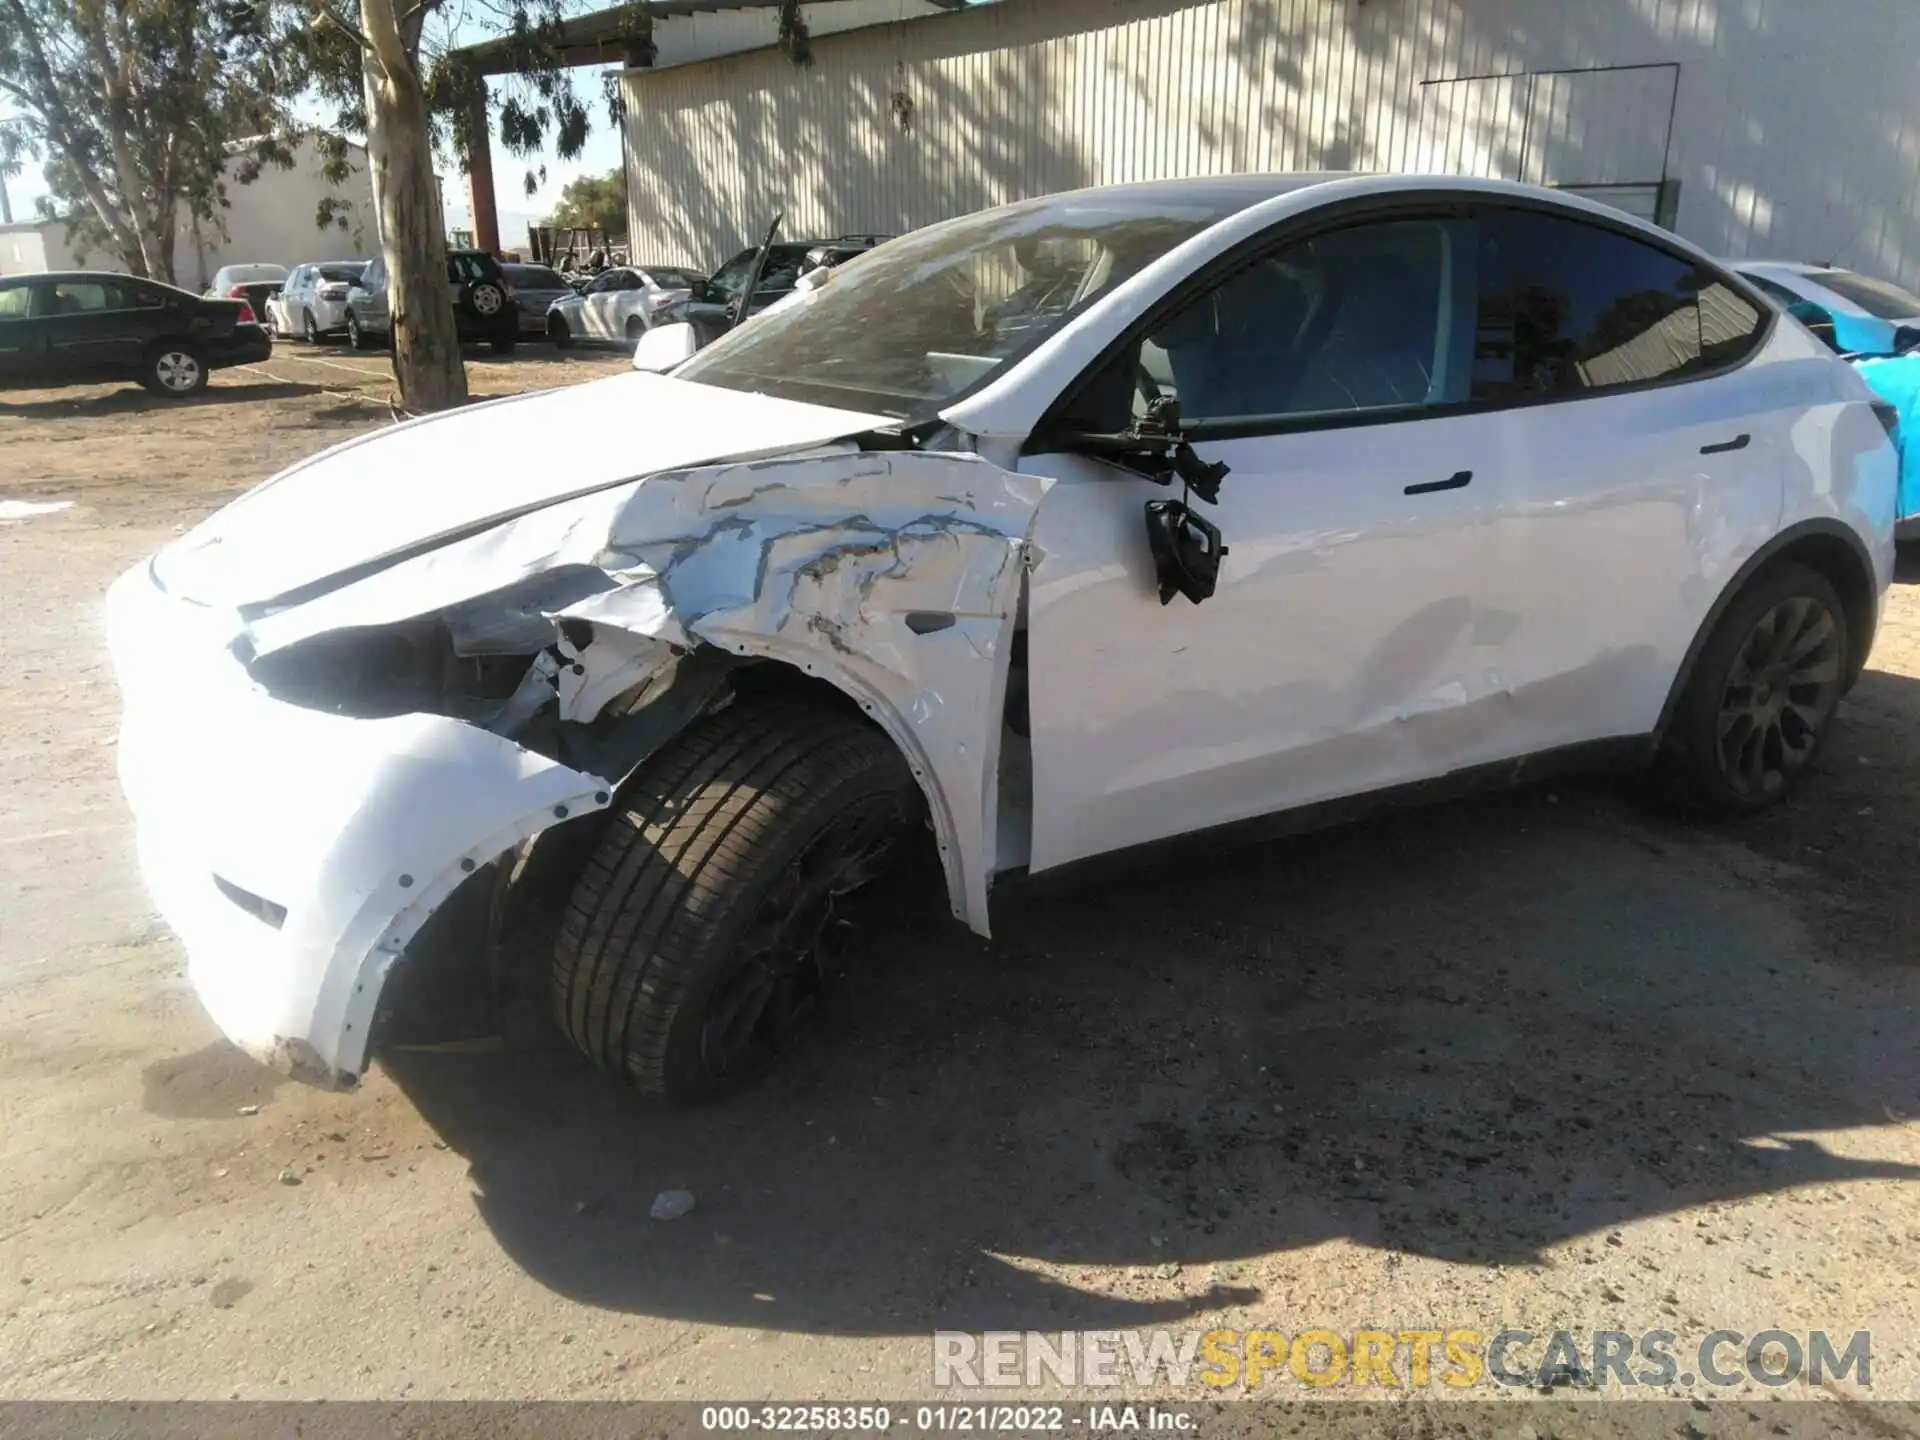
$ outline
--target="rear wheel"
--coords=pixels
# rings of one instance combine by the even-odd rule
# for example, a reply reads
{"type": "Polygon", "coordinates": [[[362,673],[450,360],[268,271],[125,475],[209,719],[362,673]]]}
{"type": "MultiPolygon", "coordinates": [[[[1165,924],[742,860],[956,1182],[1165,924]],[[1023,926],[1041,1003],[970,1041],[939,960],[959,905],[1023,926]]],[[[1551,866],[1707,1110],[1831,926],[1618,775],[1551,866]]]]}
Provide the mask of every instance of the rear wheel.
{"type": "Polygon", "coordinates": [[[146,355],[140,379],[143,386],[153,393],[168,398],[185,398],[205,390],[209,374],[204,357],[197,347],[185,341],[162,341],[152,347],[146,355]]]}
{"type": "Polygon", "coordinates": [[[901,858],[920,811],[920,795],[904,760],[887,737],[842,710],[784,696],[776,701],[745,701],[697,725],[642,767],[617,804],[597,852],[578,882],[559,935],[552,972],[552,1000],[562,1028],[597,1066],[622,1076],[646,1095],[678,1105],[719,1097],[760,1076],[784,1054],[835,975],[848,929],[841,902],[901,858]]]}
{"type": "Polygon", "coordinates": [[[373,338],[365,331],[354,312],[349,310],[346,321],[347,338],[351,348],[358,351],[368,351],[374,348],[373,338]]]}
{"type": "Polygon", "coordinates": [[[637,343],[645,333],[647,327],[639,317],[630,317],[625,324],[625,338],[630,344],[637,343]]]}
{"type": "Polygon", "coordinates": [[[1831,726],[1851,657],[1845,607],[1824,575],[1790,561],[1765,572],[1730,604],[1701,653],[1664,743],[1658,769],[1668,793],[1688,807],[1728,816],[1756,812],[1787,797],[1814,759],[1831,726]]]}
{"type": "Polygon", "coordinates": [[[306,343],[313,346],[318,346],[321,342],[321,336],[313,316],[310,310],[303,308],[301,319],[301,333],[306,343]]]}

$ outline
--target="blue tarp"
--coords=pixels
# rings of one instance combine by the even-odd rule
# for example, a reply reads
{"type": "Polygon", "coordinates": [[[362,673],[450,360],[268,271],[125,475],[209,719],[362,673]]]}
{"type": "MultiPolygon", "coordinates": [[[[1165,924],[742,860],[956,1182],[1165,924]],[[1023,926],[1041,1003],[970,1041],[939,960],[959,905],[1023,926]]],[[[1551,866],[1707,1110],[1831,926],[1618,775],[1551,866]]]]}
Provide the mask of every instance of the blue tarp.
{"type": "Polygon", "coordinates": [[[1880,398],[1896,407],[1899,417],[1901,460],[1901,475],[1898,492],[1898,518],[1903,520],[1920,514],[1920,354],[1855,361],[1855,369],[1880,398]]]}

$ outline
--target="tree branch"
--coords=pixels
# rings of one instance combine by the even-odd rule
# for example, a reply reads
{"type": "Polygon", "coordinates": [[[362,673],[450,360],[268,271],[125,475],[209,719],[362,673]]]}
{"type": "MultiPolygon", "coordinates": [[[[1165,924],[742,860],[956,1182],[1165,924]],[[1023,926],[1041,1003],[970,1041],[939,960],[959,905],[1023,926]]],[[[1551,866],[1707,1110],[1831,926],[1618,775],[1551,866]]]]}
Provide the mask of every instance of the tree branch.
{"type": "Polygon", "coordinates": [[[305,0],[309,9],[321,23],[330,23],[369,53],[374,50],[372,43],[362,30],[348,21],[330,5],[326,4],[321,0],[305,0]]]}

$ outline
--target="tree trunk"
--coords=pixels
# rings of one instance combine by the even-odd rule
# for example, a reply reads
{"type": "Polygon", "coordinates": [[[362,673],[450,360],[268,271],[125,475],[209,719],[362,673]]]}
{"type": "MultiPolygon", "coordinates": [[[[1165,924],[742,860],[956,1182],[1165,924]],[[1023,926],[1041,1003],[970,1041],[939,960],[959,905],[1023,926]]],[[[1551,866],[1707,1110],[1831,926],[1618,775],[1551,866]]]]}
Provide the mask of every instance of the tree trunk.
{"type": "Polygon", "coordinates": [[[405,34],[396,19],[397,0],[360,0],[363,31],[371,47],[363,58],[369,161],[375,207],[388,277],[394,368],[404,407],[417,412],[441,410],[465,403],[468,391],[449,290],[425,88],[418,61],[418,24],[405,34]]]}

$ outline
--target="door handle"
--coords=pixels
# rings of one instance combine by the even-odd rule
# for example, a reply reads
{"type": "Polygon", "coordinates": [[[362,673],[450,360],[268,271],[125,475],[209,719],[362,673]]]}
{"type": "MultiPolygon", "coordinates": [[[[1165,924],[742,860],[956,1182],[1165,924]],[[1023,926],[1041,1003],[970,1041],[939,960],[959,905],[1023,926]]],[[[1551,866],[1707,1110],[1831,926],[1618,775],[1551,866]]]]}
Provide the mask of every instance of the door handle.
{"type": "Polygon", "coordinates": [[[1747,433],[1742,433],[1729,441],[1702,446],[1700,453],[1704,455],[1713,455],[1741,451],[1748,447],[1751,442],[1751,436],[1747,433]]]}
{"type": "Polygon", "coordinates": [[[1444,480],[1407,485],[1403,493],[1410,496],[1427,494],[1463,488],[1469,484],[1473,477],[1473,471],[1463,470],[1444,480]]]}

